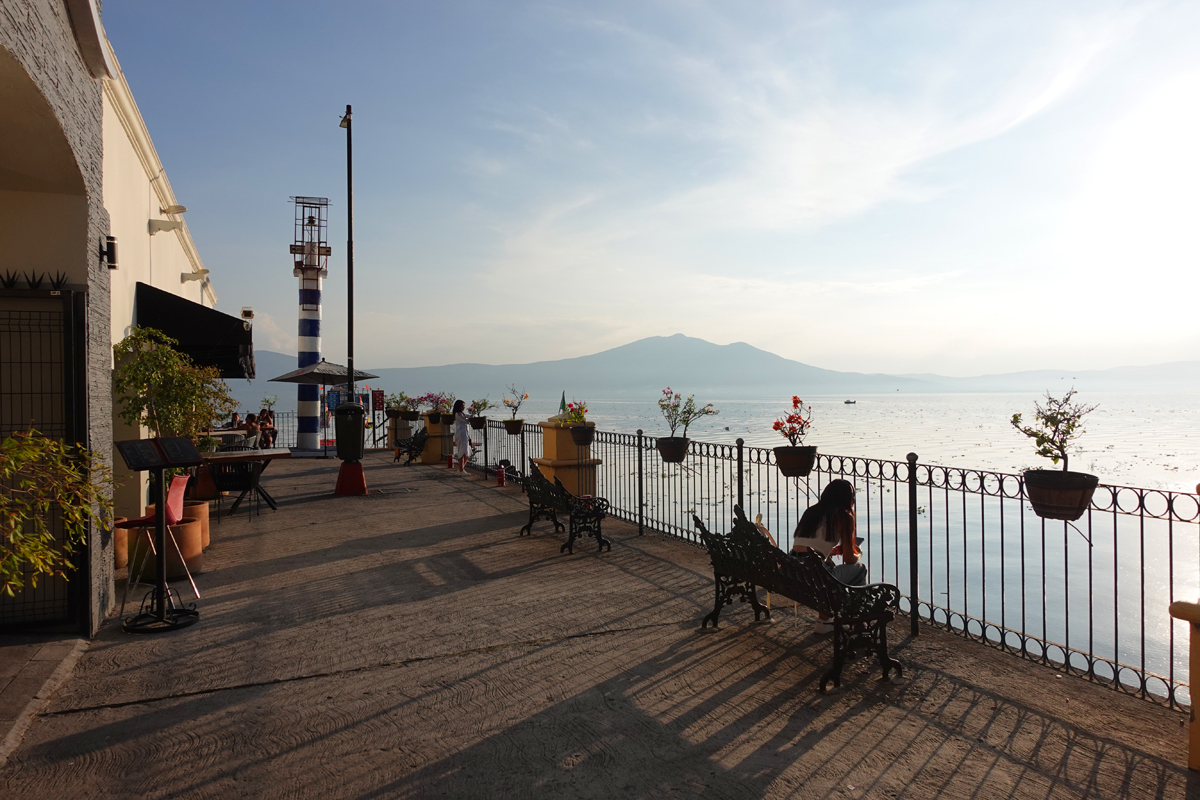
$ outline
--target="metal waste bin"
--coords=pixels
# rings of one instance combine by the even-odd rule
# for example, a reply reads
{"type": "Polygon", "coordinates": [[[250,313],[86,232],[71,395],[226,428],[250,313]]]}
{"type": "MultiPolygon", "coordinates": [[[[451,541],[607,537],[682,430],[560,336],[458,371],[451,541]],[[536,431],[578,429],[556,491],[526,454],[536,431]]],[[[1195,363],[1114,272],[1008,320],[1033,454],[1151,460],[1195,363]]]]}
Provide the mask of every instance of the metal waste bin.
{"type": "Polygon", "coordinates": [[[352,462],[359,461],[363,458],[365,446],[365,407],[359,403],[341,403],[335,409],[335,427],[337,458],[352,462]]]}

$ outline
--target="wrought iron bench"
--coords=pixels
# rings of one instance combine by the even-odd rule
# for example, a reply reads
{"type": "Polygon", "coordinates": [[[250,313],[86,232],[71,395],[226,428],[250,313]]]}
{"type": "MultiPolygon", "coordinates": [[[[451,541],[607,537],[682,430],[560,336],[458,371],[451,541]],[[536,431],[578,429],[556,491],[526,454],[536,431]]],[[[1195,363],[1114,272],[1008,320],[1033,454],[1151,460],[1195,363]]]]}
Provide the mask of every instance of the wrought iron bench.
{"type": "Polygon", "coordinates": [[[530,464],[530,474],[522,480],[529,502],[529,520],[519,531],[520,536],[532,533],[531,528],[535,521],[542,519],[548,519],[554,523],[556,533],[565,530],[565,526],[558,519],[558,512],[570,514],[570,507],[566,499],[555,486],[548,481],[536,465],[530,464]]]}
{"type": "Polygon", "coordinates": [[[420,456],[424,449],[428,438],[427,430],[423,428],[413,436],[407,439],[397,441],[395,445],[394,458],[394,463],[399,461],[402,455],[407,455],[406,466],[411,464],[414,459],[420,456]]]}
{"type": "Polygon", "coordinates": [[[571,494],[556,476],[555,488],[567,502],[570,510],[569,525],[569,539],[560,549],[560,553],[564,551],[573,554],[573,546],[576,539],[582,535],[594,536],[598,543],[598,552],[611,551],[611,543],[603,537],[601,530],[602,520],[607,516],[610,504],[607,499],[599,497],[581,497],[571,494]]]}
{"type": "Polygon", "coordinates": [[[756,586],[790,599],[831,618],[834,648],[833,663],[820,679],[820,690],[824,692],[829,681],[839,688],[844,662],[860,651],[875,651],[885,680],[893,669],[899,678],[903,673],[901,664],[889,655],[886,634],[887,623],[893,620],[900,596],[898,588],[891,584],[847,585],[835,578],[823,557],[811,551],[801,554],[785,553],[770,543],[745,516],[739,505],[734,507],[735,518],[732,531],[728,535],[710,533],[697,516],[693,518],[714,569],[715,599],[713,610],[702,619],[702,630],[711,622],[716,630],[721,609],[736,599],[753,606],[756,622],[763,617],[770,621],[770,610],[758,602],[756,586]]]}

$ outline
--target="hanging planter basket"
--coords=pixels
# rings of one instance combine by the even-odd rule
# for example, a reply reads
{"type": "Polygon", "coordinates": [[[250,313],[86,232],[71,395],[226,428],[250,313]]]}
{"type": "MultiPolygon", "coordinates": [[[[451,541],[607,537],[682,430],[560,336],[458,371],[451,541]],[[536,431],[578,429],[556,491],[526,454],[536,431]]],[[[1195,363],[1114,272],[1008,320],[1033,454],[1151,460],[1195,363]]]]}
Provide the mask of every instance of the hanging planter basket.
{"type": "Polygon", "coordinates": [[[1090,474],[1052,470],[1027,470],[1023,475],[1025,493],[1036,514],[1044,519],[1075,521],[1081,518],[1090,505],[1093,494],[1098,484],[1098,477],[1090,474]]]}
{"type": "Polygon", "coordinates": [[[667,463],[673,463],[677,464],[683,461],[688,453],[689,441],[686,437],[672,437],[661,437],[656,440],[656,447],[663,461],[667,463]]]}
{"type": "Polygon", "coordinates": [[[593,442],[594,438],[595,430],[594,426],[584,424],[580,425],[578,424],[569,426],[569,433],[574,443],[579,447],[588,446],[593,442]]]}
{"type": "Polygon", "coordinates": [[[420,416],[420,412],[416,410],[409,410],[401,409],[399,412],[399,418],[410,422],[419,420],[420,416]]]}
{"type": "Polygon", "coordinates": [[[386,408],[385,412],[388,419],[396,419],[400,417],[401,413],[400,409],[392,408],[386,408]]]}
{"type": "Polygon", "coordinates": [[[487,418],[483,416],[476,416],[469,419],[469,424],[472,430],[481,430],[487,427],[487,418]]]}
{"type": "Polygon", "coordinates": [[[785,477],[804,477],[809,474],[816,460],[817,446],[782,446],[773,448],[778,469],[785,477]]]}
{"type": "Polygon", "coordinates": [[[440,424],[442,416],[441,412],[428,412],[426,415],[429,423],[434,424],[440,424]]]}
{"type": "Polygon", "coordinates": [[[523,419],[509,419],[503,421],[506,432],[510,435],[520,435],[522,432],[524,423],[523,419]]]}

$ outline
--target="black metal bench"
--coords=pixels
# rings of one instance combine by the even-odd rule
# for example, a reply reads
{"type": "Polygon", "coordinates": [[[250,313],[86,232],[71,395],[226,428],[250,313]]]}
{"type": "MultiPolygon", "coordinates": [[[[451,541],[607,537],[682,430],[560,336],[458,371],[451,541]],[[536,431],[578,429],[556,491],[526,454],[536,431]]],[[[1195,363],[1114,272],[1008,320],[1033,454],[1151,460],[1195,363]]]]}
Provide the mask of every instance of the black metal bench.
{"type": "Polygon", "coordinates": [[[539,519],[548,519],[552,521],[557,533],[569,528],[568,541],[560,548],[560,552],[573,553],[573,547],[576,539],[584,535],[596,537],[600,551],[611,550],[611,543],[603,537],[601,530],[602,521],[607,515],[610,505],[608,499],[596,497],[577,497],[568,491],[557,477],[552,484],[535,465],[531,464],[529,475],[523,482],[529,501],[529,520],[520,530],[520,535],[531,534],[532,525],[539,519]],[[564,526],[558,519],[559,512],[568,515],[568,526],[564,526]]]}
{"type": "Polygon", "coordinates": [[[901,664],[889,656],[886,635],[887,623],[893,620],[900,596],[898,588],[891,584],[846,585],[833,576],[824,557],[812,551],[801,554],[785,553],[770,543],[745,516],[741,508],[735,505],[733,530],[727,535],[710,533],[697,517],[693,518],[714,569],[715,601],[713,610],[702,619],[702,630],[711,622],[716,630],[721,609],[736,599],[753,606],[756,623],[762,617],[770,620],[770,609],[759,603],[756,586],[795,601],[832,619],[834,650],[833,663],[820,679],[820,689],[823,693],[829,681],[839,688],[844,662],[860,651],[875,651],[885,680],[893,669],[899,678],[903,673],[901,664]]]}
{"type": "Polygon", "coordinates": [[[570,493],[556,476],[555,481],[555,488],[566,500],[570,509],[568,541],[560,549],[560,553],[566,551],[572,554],[575,540],[582,535],[594,536],[598,543],[598,552],[611,551],[611,543],[603,537],[601,529],[602,521],[607,515],[610,505],[607,499],[599,497],[579,497],[570,493]]]}
{"type": "Polygon", "coordinates": [[[565,527],[558,519],[558,512],[570,514],[570,507],[565,497],[560,494],[556,487],[547,480],[536,465],[531,464],[529,475],[521,481],[529,502],[529,520],[520,530],[519,535],[532,534],[531,528],[535,521],[542,519],[548,519],[553,522],[556,532],[565,531],[565,527]]]}
{"type": "Polygon", "coordinates": [[[398,462],[402,456],[407,455],[406,466],[411,464],[414,459],[420,456],[424,449],[428,438],[427,429],[423,428],[413,436],[407,439],[396,441],[395,448],[394,462],[398,462]]]}

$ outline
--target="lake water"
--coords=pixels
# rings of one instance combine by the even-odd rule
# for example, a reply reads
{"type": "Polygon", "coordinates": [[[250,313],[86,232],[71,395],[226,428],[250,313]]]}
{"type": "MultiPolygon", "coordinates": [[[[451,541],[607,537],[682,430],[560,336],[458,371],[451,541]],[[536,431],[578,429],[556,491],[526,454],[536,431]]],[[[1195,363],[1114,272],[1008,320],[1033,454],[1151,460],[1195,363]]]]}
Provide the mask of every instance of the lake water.
{"type": "MultiPolygon", "coordinates": [[[[803,398],[814,410],[814,425],[805,442],[825,453],[903,461],[909,452],[917,452],[921,462],[966,468],[980,468],[1017,473],[1027,467],[1054,468],[1050,461],[1035,457],[1031,441],[1012,428],[1008,420],[1018,411],[1029,421],[1039,394],[988,394],[860,395],[852,405],[844,404],[845,397],[812,396],[803,398]]],[[[1200,393],[1096,393],[1077,398],[1100,407],[1088,417],[1070,468],[1098,475],[1103,483],[1194,492],[1200,479],[1200,393]]],[[[725,401],[717,405],[720,415],[703,419],[689,430],[690,439],[729,444],[741,436],[748,445],[772,447],[788,443],[770,428],[773,421],[790,409],[790,398],[779,398],[779,402],[725,401]]],[[[633,433],[640,427],[647,435],[660,436],[669,433],[654,400],[642,401],[589,401],[589,418],[602,430],[633,433]]],[[[521,413],[527,420],[544,419],[557,411],[557,403],[529,402],[521,413]]],[[[491,411],[493,417],[507,416],[501,411],[491,411]]]]}

